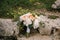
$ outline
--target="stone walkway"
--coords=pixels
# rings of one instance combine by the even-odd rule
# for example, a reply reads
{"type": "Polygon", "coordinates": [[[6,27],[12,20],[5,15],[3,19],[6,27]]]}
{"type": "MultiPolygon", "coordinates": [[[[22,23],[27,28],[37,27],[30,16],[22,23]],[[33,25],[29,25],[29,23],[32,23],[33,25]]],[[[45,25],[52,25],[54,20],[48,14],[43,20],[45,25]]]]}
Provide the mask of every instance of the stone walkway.
{"type": "Polygon", "coordinates": [[[52,37],[44,35],[45,36],[39,35],[41,34],[36,34],[36,35],[26,38],[27,37],[18,38],[18,40],[52,40],[52,37]]]}

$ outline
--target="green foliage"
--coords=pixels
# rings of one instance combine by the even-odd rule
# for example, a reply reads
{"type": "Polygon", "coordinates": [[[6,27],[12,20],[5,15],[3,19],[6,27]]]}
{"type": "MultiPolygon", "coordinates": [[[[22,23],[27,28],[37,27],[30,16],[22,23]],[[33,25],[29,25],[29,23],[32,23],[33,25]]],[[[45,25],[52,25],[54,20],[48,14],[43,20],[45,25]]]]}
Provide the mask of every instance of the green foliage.
{"type": "Polygon", "coordinates": [[[20,4],[21,0],[1,0],[0,3],[1,1],[0,6],[0,17],[9,17],[10,18],[15,16],[12,14],[13,10],[18,9],[17,8],[17,6],[20,4]],[[14,9],[14,8],[15,8],[15,9],[14,9]]]}
{"type": "Polygon", "coordinates": [[[15,18],[19,16],[17,15],[22,15],[30,11],[28,10],[33,8],[36,9],[41,9],[39,8],[43,9],[41,8],[51,9],[51,4],[54,3],[55,0],[0,0],[0,17],[15,18]],[[19,9],[19,7],[23,7],[21,8],[19,9]],[[23,8],[24,8],[24,9],[23,10],[23,8]],[[28,8],[28,9],[27,10],[27,8],[28,8]],[[18,12],[19,11],[19,14],[18,12]]]}
{"type": "Polygon", "coordinates": [[[57,0],[39,0],[39,2],[43,3],[45,8],[47,9],[51,9],[51,5],[57,0]]]}

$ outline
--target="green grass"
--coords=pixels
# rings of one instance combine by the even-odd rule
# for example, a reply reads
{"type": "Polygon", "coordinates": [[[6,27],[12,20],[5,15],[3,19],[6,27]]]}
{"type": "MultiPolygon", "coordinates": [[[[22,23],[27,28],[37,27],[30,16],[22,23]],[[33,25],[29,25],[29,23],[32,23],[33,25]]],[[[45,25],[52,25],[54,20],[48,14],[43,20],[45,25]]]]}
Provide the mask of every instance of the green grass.
{"type": "MultiPolygon", "coordinates": [[[[36,0],[38,1],[34,0],[4,0],[0,1],[1,2],[0,5],[0,17],[4,18],[2,17],[7,18],[17,18],[19,16],[24,14],[28,12],[32,12],[32,10],[39,9],[43,9],[43,8],[47,9],[51,9],[51,5],[53,4],[55,0],[36,0]],[[34,6],[34,4],[35,4],[35,5],[34,6]],[[20,7],[20,8],[19,9],[19,7],[20,7]]],[[[36,13],[34,10],[33,14],[36,13]]]]}

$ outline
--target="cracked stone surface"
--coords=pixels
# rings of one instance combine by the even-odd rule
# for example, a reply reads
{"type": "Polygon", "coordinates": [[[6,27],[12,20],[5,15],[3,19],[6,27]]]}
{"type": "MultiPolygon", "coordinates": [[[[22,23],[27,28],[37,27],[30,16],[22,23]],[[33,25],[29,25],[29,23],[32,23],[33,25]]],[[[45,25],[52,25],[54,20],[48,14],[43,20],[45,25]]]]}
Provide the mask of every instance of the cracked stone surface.
{"type": "Polygon", "coordinates": [[[12,19],[0,19],[0,35],[8,36],[13,35],[14,30],[16,35],[17,33],[18,35],[18,28],[16,24],[16,22],[12,22],[12,19]]]}
{"type": "MultiPolygon", "coordinates": [[[[10,36],[10,35],[13,35],[13,32],[15,31],[15,34],[18,34],[18,29],[16,24],[17,24],[17,22],[12,22],[12,19],[2,19],[0,18],[0,35],[5,35],[5,36],[7,35],[10,36]]],[[[47,16],[42,16],[43,15],[39,16],[40,23],[41,21],[45,23],[45,28],[40,29],[40,30],[43,35],[43,33],[49,34],[51,30],[51,27],[60,27],[60,18],[57,18],[57,19],[49,19],[47,16]]],[[[26,37],[22,37],[22,38],[18,37],[18,40],[51,40],[54,39],[54,40],[60,40],[58,39],[58,36],[46,36],[46,35],[43,36],[39,34],[36,34],[36,35],[27,38],[26,37]],[[54,38],[54,37],[56,37],[54,38]],[[56,38],[56,39],[55,39],[56,38]]],[[[60,37],[60,36],[59,37],[60,37]]]]}

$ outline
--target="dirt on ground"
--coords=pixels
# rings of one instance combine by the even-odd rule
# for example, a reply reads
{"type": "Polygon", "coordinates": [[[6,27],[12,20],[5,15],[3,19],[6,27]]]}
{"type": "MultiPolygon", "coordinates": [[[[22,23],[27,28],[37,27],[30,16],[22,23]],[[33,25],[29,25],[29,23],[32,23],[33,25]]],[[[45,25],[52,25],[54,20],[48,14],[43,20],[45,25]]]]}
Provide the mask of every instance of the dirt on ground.
{"type": "Polygon", "coordinates": [[[36,34],[36,35],[28,37],[29,38],[24,37],[20,38],[19,36],[18,39],[19,40],[60,40],[56,38],[55,38],[52,36],[44,35],[36,34]]]}
{"type": "Polygon", "coordinates": [[[51,10],[41,9],[36,10],[34,11],[40,13],[47,15],[46,16],[52,15],[59,16],[60,18],[60,11],[58,10],[53,10],[49,11],[51,10]]]}

